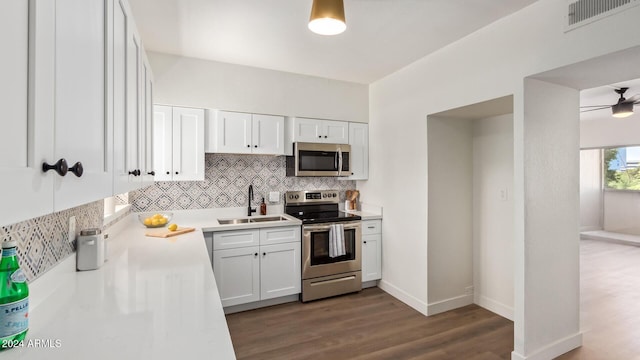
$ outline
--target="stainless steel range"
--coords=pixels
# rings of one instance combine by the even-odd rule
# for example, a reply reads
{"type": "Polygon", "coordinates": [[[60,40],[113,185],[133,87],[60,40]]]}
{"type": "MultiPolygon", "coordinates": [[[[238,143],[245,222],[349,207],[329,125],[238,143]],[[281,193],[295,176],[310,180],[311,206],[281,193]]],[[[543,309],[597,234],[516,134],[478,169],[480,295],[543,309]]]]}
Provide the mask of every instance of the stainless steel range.
{"type": "Polygon", "coordinates": [[[285,209],[286,213],[302,220],[302,301],[304,302],[361,290],[361,217],[356,215],[339,211],[339,193],[335,190],[319,190],[317,191],[304,191],[286,192],[285,197],[285,209]]]}

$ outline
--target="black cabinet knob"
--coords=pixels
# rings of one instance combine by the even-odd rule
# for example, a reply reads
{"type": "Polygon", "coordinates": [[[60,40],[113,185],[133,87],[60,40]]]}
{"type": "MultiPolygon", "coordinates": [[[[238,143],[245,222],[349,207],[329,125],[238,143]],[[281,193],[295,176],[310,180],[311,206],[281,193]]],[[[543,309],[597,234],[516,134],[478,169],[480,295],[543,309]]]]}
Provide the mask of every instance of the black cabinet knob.
{"type": "Polygon", "coordinates": [[[53,165],[51,165],[45,162],[42,165],[42,170],[43,172],[47,172],[50,170],[54,170],[61,176],[65,176],[68,170],[68,166],[66,161],[63,157],[59,160],[53,165]]]}
{"type": "Polygon", "coordinates": [[[250,148],[250,145],[247,145],[248,148],[250,148]]]}
{"type": "Polygon", "coordinates": [[[175,174],[178,175],[180,173],[176,171],[175,174]]]}
{"type": "Polygon", "coordinates": [[[258,255],[257,251],[254,255],[256,258],[258,255]]]}
{"type": "Polygon", "coordinates": [[[318,138],[322,138],[321,134],[319,137],[318,135],[318,138]]]}
{"type": "Polygon", "coordinates": [[[328,138],[327,134],[326,136],[325,134],[324,138],[328,138]]]}
{"type": "Polygon", "coordinates": [[[168,171],[167,170],[166,175],[170,175],[170,172],[168,171]]]}
{"type": "Polygon", "coordinates": [[[364,241],[364,245],[365,244],[368,242],[364,241]]]}
{"type": "Polygon", "coordinates": [[[148,175],[155,176],[155,171],[150,171],[152,172],[147,172],[148,175]]]}
{"type": "Polygon", "coordinates": [[[81,177],[83,173],[83,167],[81,163],[82,162],[76,162],[72,167],[67,169],[78,177],[81,177]]]}
{"type": "Polygon", "coordinates": [[[136,169],[132,171],[129,171],[129,175],[138,176],[142,175],[141,174],[141,171],[138,169],[136,169]]]}
{"type": "Polygon", "coordinates": [[[259,146],[255,145],[253,146],[256,148],[259,146]]]}
{"type": "Polygon", "coordinates": [[[263,256],[266,256],[266,252],[263,252],[263,256]]]}

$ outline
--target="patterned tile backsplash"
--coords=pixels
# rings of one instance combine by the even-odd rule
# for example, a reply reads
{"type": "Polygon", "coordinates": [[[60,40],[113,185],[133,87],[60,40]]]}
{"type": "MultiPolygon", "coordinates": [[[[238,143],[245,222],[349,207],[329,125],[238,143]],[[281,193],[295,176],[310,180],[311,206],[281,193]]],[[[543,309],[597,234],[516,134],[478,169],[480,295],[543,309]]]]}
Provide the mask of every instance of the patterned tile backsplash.
{"type": "Polygon", "coordinates": [[[85,205],[32,219],[14,224],[0,227],[0,241],[17,240],[18,246],[17,252],[21,267],[30,282],[75,252],[73,246],[67,240],[70,216],[76,216],[76,228],[78,232],[82,229],[98,227],[102,227],[104,207],[102,199],[85,205]]]}
{"type": "Polygon", "coordinates": [[[286,177],[285,156],[221,154],[206,154],[205,161],[205,181],[157,182],[152,186],[129,193],[129,200],[132,205],[132,211],[137,212],[142,211],[236,207],[247,206],[247,193],[249,184],[253,184],[256,204],[271,191],[277,191],[281,193],[280,199],[282,203],[284,192],[294,190],[336,189],[341,191],[342,202],[344,199],[344,190],[355,189],[355,181],[345,180],[338,180],[332,177],[286,177]]]}

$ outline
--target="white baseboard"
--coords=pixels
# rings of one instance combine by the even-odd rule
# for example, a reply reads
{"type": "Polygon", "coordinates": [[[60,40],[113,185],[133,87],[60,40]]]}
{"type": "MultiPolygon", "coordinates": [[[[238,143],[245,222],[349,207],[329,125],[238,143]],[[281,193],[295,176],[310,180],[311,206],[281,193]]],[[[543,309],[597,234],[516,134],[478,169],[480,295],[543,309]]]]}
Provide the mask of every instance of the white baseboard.
{"type": "Polygon", "coordinates": [[[278,305],[291,302],[295,302],[300,301],[299,294],[295,294],[277,298],[265,300],[249,303],[236,305],[232,306],[224,307],[223,310],[225,314],[230,314],[238,312],[246,311],[271,306],[278,305]]]}
{"type": "Polygon", "coordinates": [[[433,315],[451,310],[472,304],[473,304],[473,295],[462,295],[455,297],[432,303],[428,304],[428,315],[433,315]]]}
{"type": "Polygon", "coordinates": [[[379,280],[378,287],[392,296],[399,300],[426,316],[428,316],[428,305],[417,298],[413,296],[384,280],[379,280]]]}
{"type": "Polygon", "coordinates": [[[546,360],[553,359],[565,353],[581,346],[582,344],[582,332],[566,337],[555,342],[526,356],[519,354],[514,350],[511,359],[514,360],[546,360]]]}
{"type": "Polygon", "coordinates": [[[496,314],[513,321],[514,317],[514,311],[513,307],[510,307],[502,303],[482,295],[477,296],[474,302],[478,305],[496,314]]]}
{"type": "Polygon", "coordinates": [[[602,230],[602,227],[600,226],[581,226],[579,230],[580,232],[589,231],[595,231],[602,230]]]}

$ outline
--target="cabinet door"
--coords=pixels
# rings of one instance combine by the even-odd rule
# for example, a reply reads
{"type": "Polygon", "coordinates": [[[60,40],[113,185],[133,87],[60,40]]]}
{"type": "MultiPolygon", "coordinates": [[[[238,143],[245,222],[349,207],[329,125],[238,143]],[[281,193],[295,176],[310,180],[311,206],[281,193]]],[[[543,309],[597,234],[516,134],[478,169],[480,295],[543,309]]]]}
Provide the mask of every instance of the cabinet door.
{"type": "Polygon", "coordinates": [[[263,154],[284,155],[284,116],[278,116],[253,114],[252,119],[251,135],[252,137],[252,153],[257,154],[263,154]]]}
{"type": "Polygon", "coordinates": [[[155,181],[168,181],[172,180],[172,157],[173,145],[172,134],[173,130],[172,121],[172,108],[168,106],[162,106],[154,105],[153,126],[153,151],[154,169],[156,173],[155,181]]]}
{"type": "Polygon", "coordinates": [[[222,111],[218,111],[216,119],[216,141],[215,152],[224,153],[251,153],[251,133],[252,119],[251,114],[222,111]]]}
{"type": "Polygon", "coordinates": [[[223,307],[231,306],[260,300],[260,261],[258,251],[259,247],[242,248],[222,250],[217,250],[213,252],[213,258],[214,274],[223,307]]]}
{"type": "Polygon", "coordinates": [[[363,235],[362,238],[363,243],[362,246],[362,282],[381,279],[381,234],[376,234],[374,235],[363,235]]]}
{"type": "Polygon", "coordinates": [[[112,79],[113,93],[112,104],[114,140],[113,162],[114,180],[114,194],[120,194],[130,191],[129,176],[127,149],[127,124],[128,115],[127,104],[128,92],[127,69],[127,55],[128,37],[127,30],[130,19],[130,10],[125,0],[115,0],[113,4],[113,24],[112,29],[113,35],[112,39],[113,53],[113,81],[112,79]]]}
{"type": "Polygon", "coordinates": [[[173,146],[172,177],[174,181],[200,180],[204,180],[204,109],[183,108],[173,107],[173,146]]]}
{"type": "Polygon", "coordinates": [[[301,246],[300,242],[260,246],[260,274],[261,278],[260,287],[260,299],[263,300],[300,293],[301,291],[301,246]]]}
{"type": "Polygon", "coordinates": [[[146,56],[143,56],[142,69],[141,73],[143,86],[141,106],[142,110],[142,123],[144,131],[141,134],[141,140],[143,145],[142,152],[142,186],[153,184],[155,171],[154,172],[153,150],[153,104],[152,100],[153,94],[153,75],[146,56]]]}
{"type": "Polygon", "coordinates": [[[126,57],[127,61],[126,65],[127,79],[127,113],[126,136],[126,169],[127,173],[132,172],[129,176],[130,190],[133,190],[141,186],[141,177],[134,174],[141,170],[141,155],[142,150],[141,137],[142,122],[140,110],[140,102],[142,89],[140,72],[141,66],[141,42],[130,17],[127,27],[127,52],[126,57]]]}
{"type": "Polygon", "coordinates": [[[254,247],[260,244],[260,229],[252,229],[250,230],[241,230],[227,231],[215,232],[213,236],[214,241],[213,250],[220,250],[244,247],[254,247]]]}
{"type": "Polygon", "coordinates": [[[369,149],[368,144],[368,124],[353,123],[349,123],[349,143],[351,147],[350,162],[352,174],[348,179],[353,180],[364,180],[368,179],[368,153],[369,149]]]}
{"type": "Polygon", "coordinates": [[[321,128],[322,120],[302,118],[295,118],[293,121],[293,141],[296,142],[314,142],[312,143],[324,142],[323,134],[321,128]]]}
{"type": "Polygon", "coordinates": [[[0,106],[3,112],[0,122],[2,133],[0,137],[0,175],[2,179],[0,194],[3,204],[0,208],[0,225],[5,225],[52,212],[53,208],[52,192],[54,179],[60,176],[53,171],[42,173],[42,162],[54,164],[59,160],[54,157],[53,144],[53,60],[54,50],[53,45],[54,3],[47,1],[38,3],[32,10],[36,22],[30,39],[29,28],[29,6],[27,1],[1,1],[0,6],[0,47],[2,51],[2,65],[0,69],[0,106]],[[38,76],[30,78],[29,69],[30,62],[38,76]],[[33,48],[38,47],[38,53],[29,53],[30,41],[33,48]],[[28,110],[32,111],[31,124],[28,117],[28,110]]]}
{"type": "Polygon", "coordinates": [[[340,144],[349,144],[349,123],[344,121],[335,121],[323,120],[322,122],[323,142],[329,143],[340,144]]]}
{"type": "Polygon", "coordinates": [[[70,172],[64,177],[55,177],[54,208],[57,211],[111,196],[113,191],[112,157],[112,124],[107,116],[105,98],[112,95],[106,92],[106,61],[111,58],[107,53],[105,23],[106,0],[57,0],[55,11],[55,129],[54,134],[55,154],[54,158],[65,158],[70,167],[79,162],[83,168],[83,175],[79,178],[70,172]]]}
{"type": "Polygon", "coordinates": [[[264,228],[260,229],[260,246],[275,244],[294,242],[301,242],[301,226],[290,226],[288,227],[280,227],[264,228]]]}

